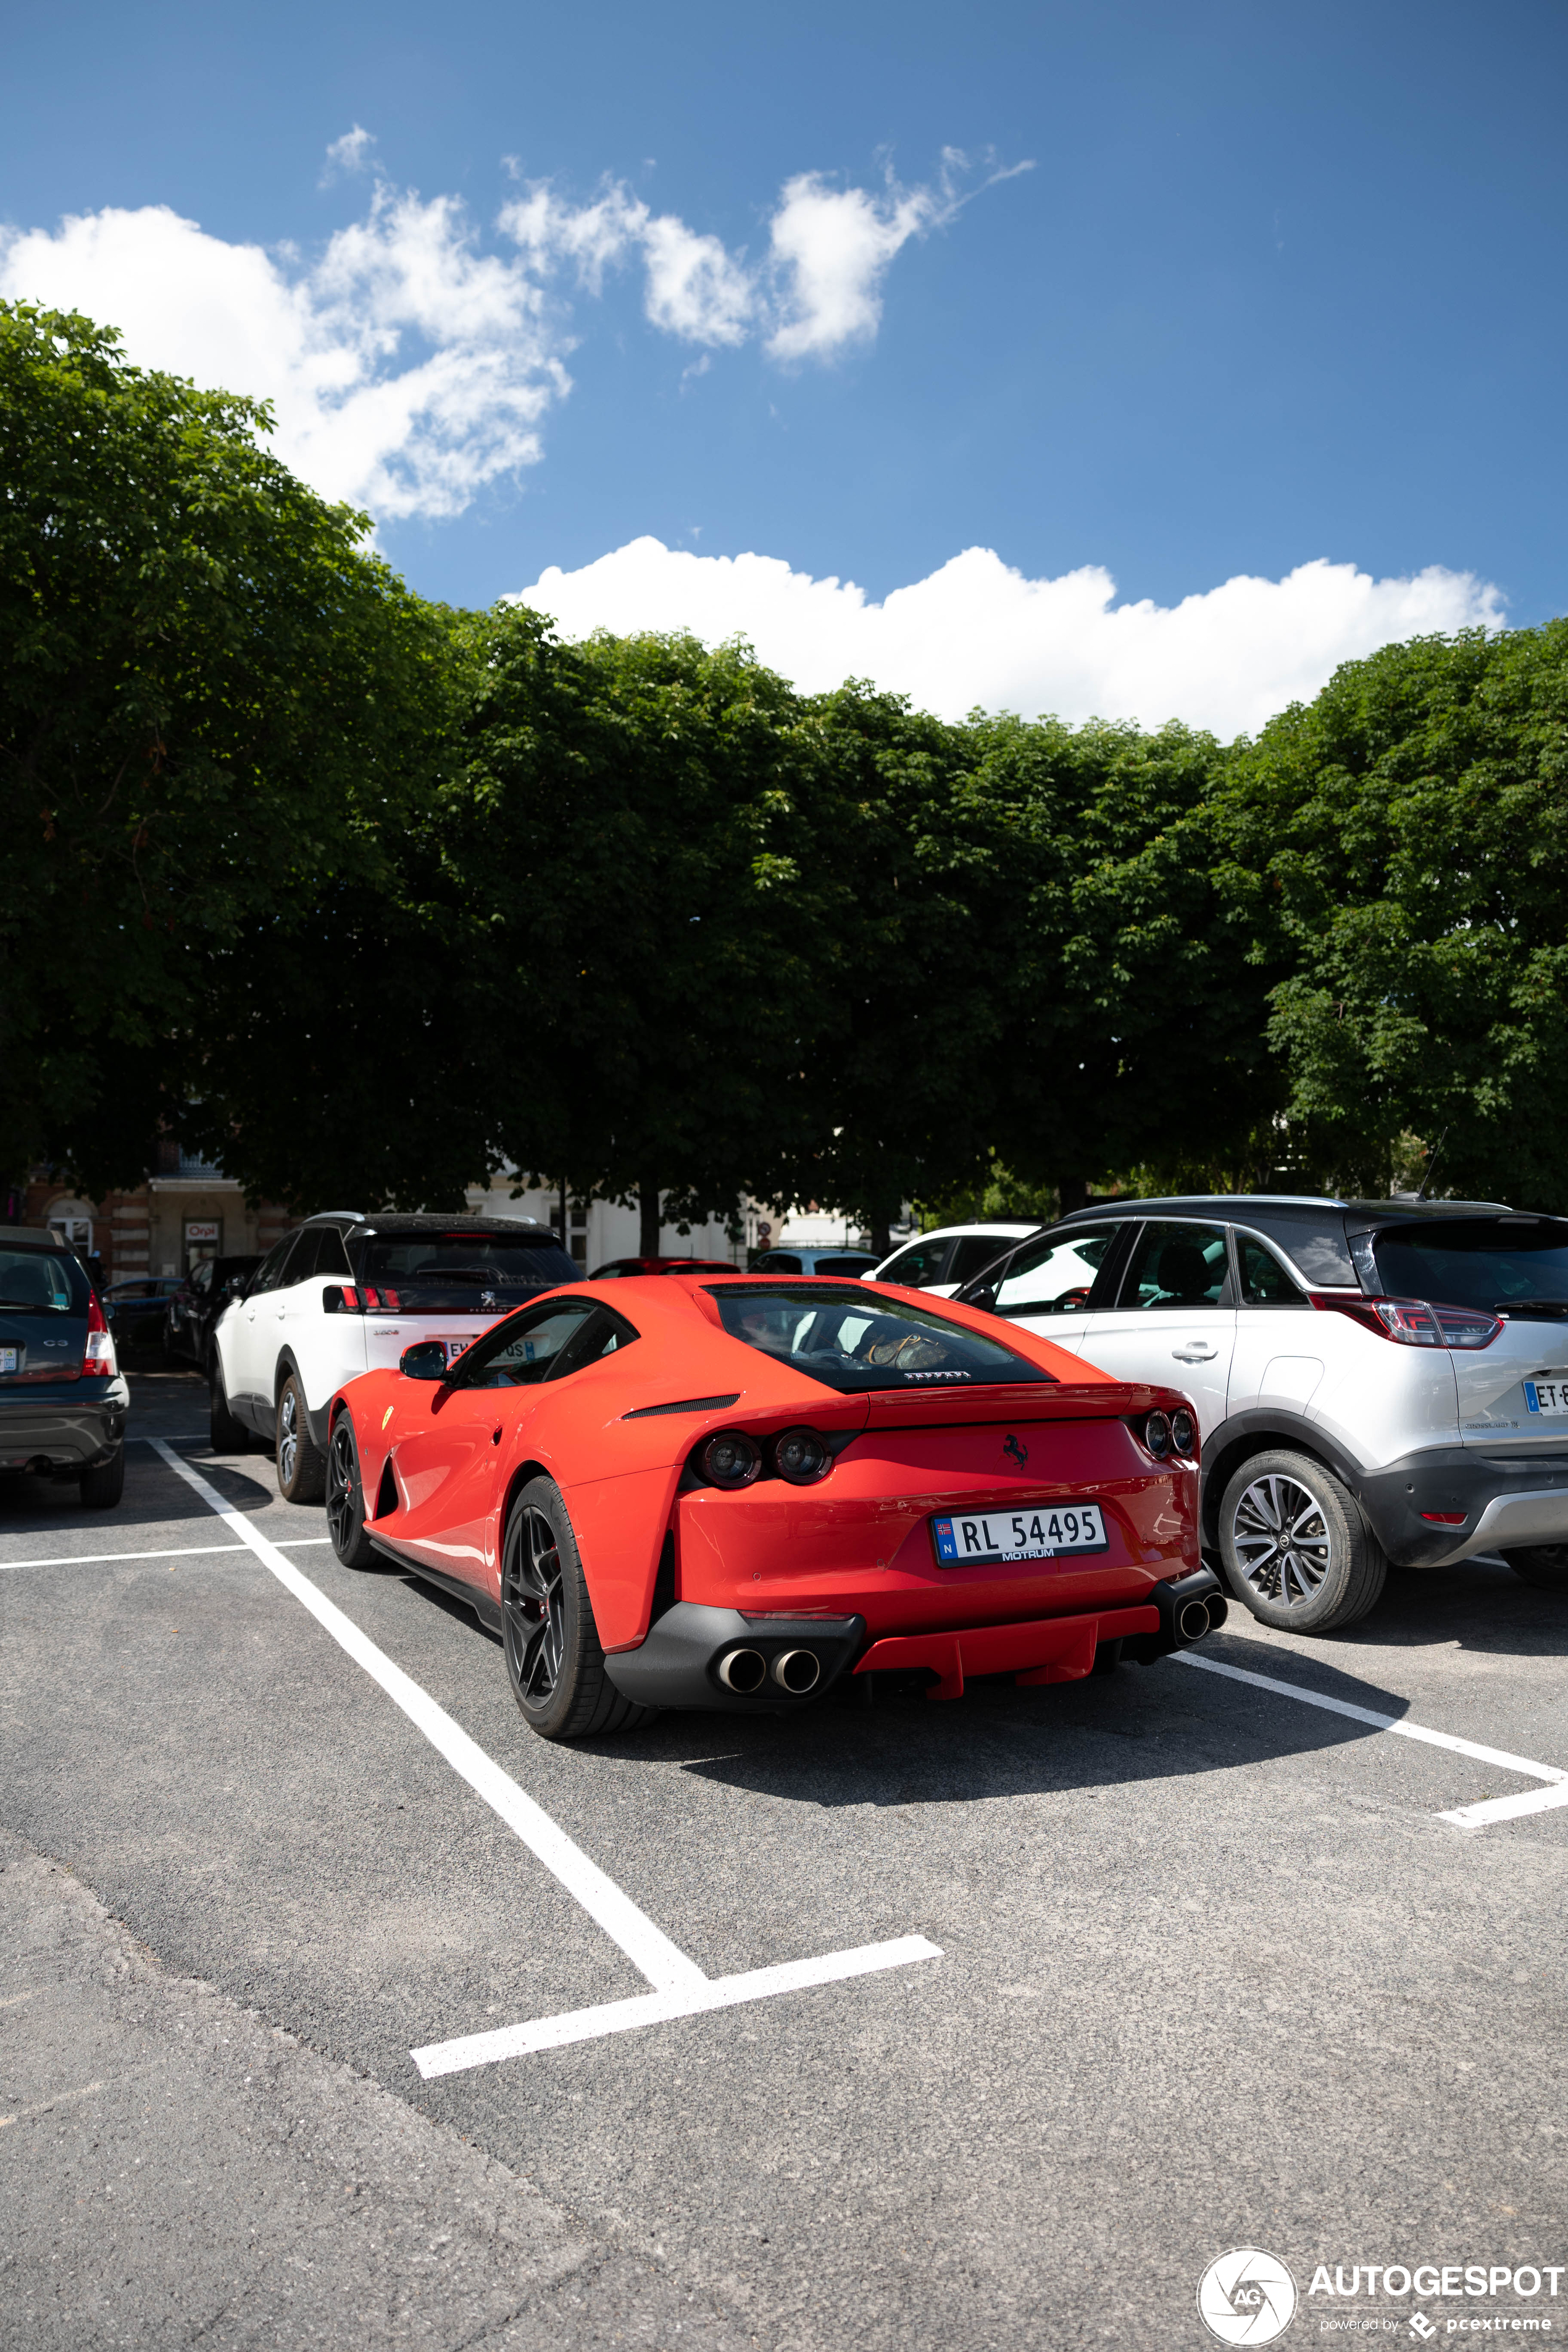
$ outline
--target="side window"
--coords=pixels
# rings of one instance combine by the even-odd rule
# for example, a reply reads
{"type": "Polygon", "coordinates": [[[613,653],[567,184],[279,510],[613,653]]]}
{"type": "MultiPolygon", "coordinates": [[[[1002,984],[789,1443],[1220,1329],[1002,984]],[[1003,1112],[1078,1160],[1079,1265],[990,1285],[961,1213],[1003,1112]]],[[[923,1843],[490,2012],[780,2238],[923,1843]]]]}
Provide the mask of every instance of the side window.
{"type": "Polygon", "coordinates": [[[789,1253],[774,1251],[767,1254],[759,1260],[755,1271],[763,1271],[771,1273],[801,1273],[803,1269],[799,1256],[789,1253]]]}
{"type": "MultiPolygon", "coordinates": [[[[353,1281],[353,1273],[342,1234],[336,1227],[320,1228],[318,1246],[314,1263],[309,1270],[314,1275],[353,1281]]],[[[303,1279],[304,1270],[290,1267],[290,1280],[303,1279]]]]}
{"type": "Polygon", "coordinates": [[[289,1234],[272,1249],[258,1270],[250,1286],[251,1295],[256,1295],[279,1287],[286,1259],[296,1244],[296,1234],[289,1234]]]}
{"type": "Polygon", "coordinates": [[[1098,1272],[1118,1237],[1116,1225],[1058,1231],[1026,1244],[1016,1252],[999,1282],[994,1311],[1004,1314],[1070,1314],[1087,1312],[1098,1272]]]}
{"type": "Polygon", "coordinates": [[[879,1278],[884,1281],[912,1286],[927,1286],[944,1280],[943,1270],[952,1248],[951,1239],[944,1238],[913,1244],[902,1251],[890,1262],[879,1278]]]}
{"type": "Polygon", "coordinates": [[[510,1318],[464,1353],[454,1369],[453,1386],[499,1388],[541,1383],[552,1376],[571,1342],[579,1335],[585,1321],[598,1311],[591,1301],[566,1300],[510,1318]]]}
{"type": "Polygon", "coordinates": [[[199,1296],[205,1296],[211,1287],[214,1269],[214,1260],[201,1261],[193,1271],[191,1281],[192,1289],[199,1296]]]}
{"type": "Polygon", "coordinates": [[[944,1280],[954,1285],[962,1286],[976,1277],[1014,1245],[1006,1235],[973,1235],[961,1238],[956,1242],[944,1280]]]}
{"type": "Polygon", "coordinates": [[[1250,1306],[1304,1307],[1311,1303],[1294,1279],[1266,1244],[1252,1235],[1237,1234],[1237,1242],[1242,1300],[1250,1306]]]}
{"type": "Polygon", "coordinates": [[[1150,1223],[1144,1226],[1137,1243],[1121,1287],[1119,1304],[1123,1310],[1217,1306],[1225,1290],[1227,1270],[1225,1227],[1194,1223],[1150,1223]]]}

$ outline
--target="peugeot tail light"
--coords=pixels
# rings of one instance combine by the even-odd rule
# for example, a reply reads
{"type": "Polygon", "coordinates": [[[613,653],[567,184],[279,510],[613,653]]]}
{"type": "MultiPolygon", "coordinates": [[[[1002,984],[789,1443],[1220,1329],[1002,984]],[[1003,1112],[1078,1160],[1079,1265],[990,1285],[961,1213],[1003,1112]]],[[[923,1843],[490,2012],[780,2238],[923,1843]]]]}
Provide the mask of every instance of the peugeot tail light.
{"type": "Polygon", "coordinates": [[[1374,1333],[1402,1345],[1473,1350],[1489,1346],[1505,1327],[1502,1318],[1486,1310],[1420,1300],[1378,1297],[1346,1299],[1313,1293],[1313,1305],[1321,1309],[1343,1313],[1374,1333]]]}
{"type": "Polygon", "coordinates": [[[87,1322],[87,1337],[80,1377],[113,1377],[118,1370],[112,1336],[109,1329],[96,1292],[89,1292],[87,1322]]]}

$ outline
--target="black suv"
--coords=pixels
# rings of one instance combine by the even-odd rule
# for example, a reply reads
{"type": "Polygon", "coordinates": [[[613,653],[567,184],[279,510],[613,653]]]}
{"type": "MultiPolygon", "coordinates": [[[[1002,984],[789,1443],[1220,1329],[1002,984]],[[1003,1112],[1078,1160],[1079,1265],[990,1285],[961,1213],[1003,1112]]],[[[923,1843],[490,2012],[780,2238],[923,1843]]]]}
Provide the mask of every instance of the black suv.
{"type": "Polygon", "coordinates": [[[34,1472],[77,1483],[87,1506],[108,1508],[119,1502],[123,1488],[125,1428],[130,1401],[128,1384],[118,1370],[111,1335],[88,1275],[68,1245],[47,1231],[0,1225],[0,1473],[34,1472]]]}

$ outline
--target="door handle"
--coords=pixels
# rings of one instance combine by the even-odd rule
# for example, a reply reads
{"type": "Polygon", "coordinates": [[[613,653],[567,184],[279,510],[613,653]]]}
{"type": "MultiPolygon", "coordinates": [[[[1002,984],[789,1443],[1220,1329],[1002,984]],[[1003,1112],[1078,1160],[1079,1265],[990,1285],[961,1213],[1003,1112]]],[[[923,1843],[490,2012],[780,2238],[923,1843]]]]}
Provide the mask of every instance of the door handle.
{"type": "Polygon", "coordinates": [[[1185,1362],[1203,1362],[1210,1360],[1218,1353],[1214,1346],[1199,1341],[1193,1341],[1172,1349],[1173,1359],[1185,1362]]]}

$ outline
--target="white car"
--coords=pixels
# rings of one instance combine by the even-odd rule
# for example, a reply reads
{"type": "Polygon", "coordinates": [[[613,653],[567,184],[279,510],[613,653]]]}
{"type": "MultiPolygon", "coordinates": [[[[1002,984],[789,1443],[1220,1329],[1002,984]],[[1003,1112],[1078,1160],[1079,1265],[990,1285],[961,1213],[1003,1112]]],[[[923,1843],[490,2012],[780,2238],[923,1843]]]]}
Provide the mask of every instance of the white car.
{"type": "Polygon", "coordinates": [[[1022,1322],[1121,1380],[1180,1384],[1194,1405],[1202,1444],[1204,1548],[1239,1599],[1265,1623],[1319,1633],[1352,1622],[1377,1600],[1390,1561],[1416,1570],[1500,1553],[1529,1584],[1568,1590],[1568,1222],[1484,1202],[1370,1201],[1256,1195],[1123,1201],[1091,1207],[1037,1234],[960,1294],[964,1302],[1022,1322]]]}
{"type": "Polygon", "coordinates": [[[577,1280],[581,1272],[551,1230],[531,1221],[417,1214],[363,1215],[343,1212],[320,1213],[292,1232],[266,1257],[216,1323],[211,1385],[211,1438],[216,1452],[234,1452],[260,1437],[276,1454],[279,1491],[289,1502],[316,1503],[325,1494],[326,1407],[340,1386],[367,1370],[396,1366],[405,1347],[437,1339],[452,1359],[500,1317],[538,1292],[577,1280]]]}
{"type": "Polygon", "coordinates": [[[859,1278],[928,1289],[937,1296],[949,1296],[981,1273],[1006,1250],[1010,1243],[1040,1231],[1037,1222],[980,1222],[937,1229],[914,1237],[859,1278]]]}

